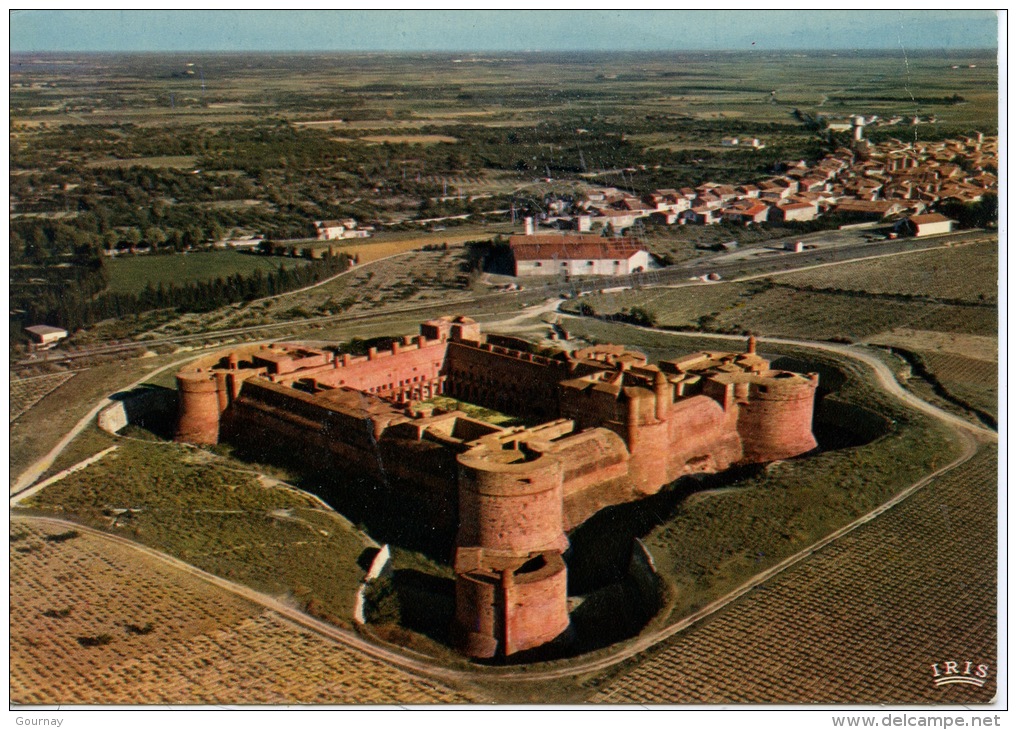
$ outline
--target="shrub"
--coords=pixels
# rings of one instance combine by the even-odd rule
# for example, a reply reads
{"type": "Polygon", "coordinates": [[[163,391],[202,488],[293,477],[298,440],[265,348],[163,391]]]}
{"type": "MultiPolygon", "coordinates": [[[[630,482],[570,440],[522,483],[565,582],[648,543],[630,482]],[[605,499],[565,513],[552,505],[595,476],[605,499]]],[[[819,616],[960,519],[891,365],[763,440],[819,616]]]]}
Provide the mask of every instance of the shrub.
{"type": "Polygon", "coordinates": [[[80,645],[84,647],[95,647],[108,645],[113,641],[113,637],[109,634],[104,633],[93,636],[78,637],[77,640],[80,645]]]}
{"type": "Polygon", "coordinates": [[[49,535],[44,538],[47,542],[60,543],[79,537],[80,533],[76,530],[73,529],[59,534],[49,535]]]}
{"type": "Polygon", "coordinates": [[[385,624],[397,623],[401,616],[399,597],[390,578],[380,578],[368,583],[365,590],[365,617],[368,623],[385,624]]]}

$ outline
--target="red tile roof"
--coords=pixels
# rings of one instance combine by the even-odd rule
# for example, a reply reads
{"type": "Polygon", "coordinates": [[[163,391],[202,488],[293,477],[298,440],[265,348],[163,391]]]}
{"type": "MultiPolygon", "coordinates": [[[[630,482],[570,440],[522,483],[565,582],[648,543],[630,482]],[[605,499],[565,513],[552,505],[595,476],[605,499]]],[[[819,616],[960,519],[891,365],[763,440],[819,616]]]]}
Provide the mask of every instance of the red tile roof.
{"type": "Polygon", "coordinates": [[[782,210],[791,210],[814,209],[817,207],[814,203],[809,203],[801,202],[799,203],[789,203],[777,206],[782,210]]]}
{"type": "Polygon", "coordinates": [[[610,259],[627,259],[646,248],[636,238],[606,238],[590,235],[537,235],[533,236],[511,236],[509,243],[516,261],[585,259],[587,260],[610,259]]]}
{"type": "Polygon", "coordinates": [[[949,218],[940,214],[932,213],[933,214],[916,215],[910,216],[909,219],[913,224],[920,225],[934,223],[951,221],[952,219],[949,218]]]}

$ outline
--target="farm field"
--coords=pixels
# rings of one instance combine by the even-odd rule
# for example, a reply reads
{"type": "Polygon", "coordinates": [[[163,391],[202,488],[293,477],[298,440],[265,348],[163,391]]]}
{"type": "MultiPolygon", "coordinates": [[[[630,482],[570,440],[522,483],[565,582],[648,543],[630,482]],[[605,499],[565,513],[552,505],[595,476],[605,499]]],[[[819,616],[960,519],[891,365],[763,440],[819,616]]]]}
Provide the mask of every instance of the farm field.
{"type": "MultiPolygon", "coordinates": [[[[624,292],[586,297],[582,302],[593,307],[597,314],[609,315],[634,307],[641,307],[655,314],[657,326],[731,333],[752,332],[757,334],[822,340],[844,337],[858,341],[899,328],[931,330],[941,332],[992,336],[998,328],[996,307],[976,305],[958,305],[924,301],[899,301],[895,299],[824,291],[812,291],[776,284],[771,280],[765,283],[756,282],[707,285],[674,289],[624,292]]],[[[579,303],[569,303],[568,311],[575,311],[579,303]]]]}
{"type": "Polygon", "coordinates": [[[996,336],[983,336],[960,333],[947,333],[928,330],[914,330],[907,328],[894,328],[888,332],[869,338],[868,343],[876,345],[887,345],[913,351],[918,350],[937,353],[958,355],[988,362],[996,362],[998,358],[998,340],[996,336]]]}
{"type": "Polygon", "coordinates": [[[9,389],[10,399],[9,405],[10,415],[10,421],[13,422],[44,398],[74,377],[75,372],[60,372],[50,374],[19,378],[11,376],[9,389]]]}
{"type": "Polygon", "coordinates": [[[13,523],[11,537],[11,702],[16,705],[141,704],[405,704],[462,703],[478,699],[406,673],[356,651],[316,635],[263,608],[142,553],[88,533],[75,536],[65,528],[20,517],[13,523]]]}
{"type": "Polygon", "coordinates": [[[942,353],[917,350],[912,353],[922,367],[951,398],[990,415],[995,419],[998,415],[998,364],[994,361],[989,361],[942,353]]]}
{"type": "MultiPolygon", "coordinates": [[[[614,98],[649,112],[679,111],[706,119],[783,121],[791,106],[835,112],[860,106],[883,117],[916,112],[900,79],[908,78],[911,89],[921,90],[920,108],[934,110],[942,123],[970,123],[995,110],[996,59],[983,53],[955,51],[948,54],[908,53],[837,54],[764,52],[749,53],[627,54],[572,54],[568,61],[557,54],[502,53],[499,57],[477,55],[474,63],[453,63],[443,54],[410,58],[393,54],[320,54],[276,58],[273,69],[246,66],[242,55],[237,62],[194,53],[193,61],[203,66],[217,98],[204,109],[198,102],[195,79],[162,80],[159,105],[142,96],[116,107],[94,91],[90,102],[100,108],[80,117],[60,113],[65,88],[15,89],[11,96],[15,122],[48,121],[66,124],[93,121],[149,123],[172,117],[181,125],[246,119],[268,106],[287,108],[289,118],[302,123],[368,129],[447,124],[495,124],[530,119],[552,109],[547,92],[560,84],[582,91],[570,104],[586,109],[614,98]],[[935,103],[960,90],[966,103],[935,103]],[[171,109],[167,92],[176,92],[177,104],[171,109]],[[357,108],[344,107],[336,100],[357,101],[357,108]],[[266,77],[271,78],[271,88],[262,85],[266,77]]],[[[132,92],[146,90],[146,66],[163,71],[175,68],[173,59],[152,59],[136,68],[132,92]]],[[[104,77],[120,71],[115,63],[97,64],[94,72],[104,77]]],[[[33,57],[29,56],[19,65],[20,74],[31,74],[33,57]]],[[[75,79],[71,68],[57,78],[73,88],[75,79]]]]}
{"type": "Polygon", "coordinates": [[[409,134],[411,135],[370,135],[359,138],[363,141],[379,144],[383,143],[400,144],[453,144],[457,142],[457,138],[447,135],[409,134]]]}
{"type": "Polygon", "coordinates": [[[889,259],[876,259],[823,267],[781,275],[775,281],[797,287],[861,291],[877,294],[912,295],[967,302],[996,303],[998,295],[998,245],[995,241],[915,252],[889,259]]]}
{"type": "Polygon", "coordinates": [[[589,701],[599,703],[661,703],[976,704],[990,701],[996,695],[996,544],[984,536],[995,534],[997,517],[996,448],[983,446],[974,460],[940,478],[893,509],[756,589],[721,613],[669,639],[623,675],[599,685],[589,701]],[[961,685],[933,686],[930,665],[955,654],[989,665],[992,671],[984,688],[961,685]]]}
{"type": "Polygon", "coordinates": [[[144,255],[115,257],[108,265],[110,278],[109,292],[139,294],[150,284],[154,287],[173,284],[180,286],[191,282],[215,280],[237,274],[246,276],[257,271],[268,273],[276,271],[281,266],[292,268],[304,264],[302,259],[280,258],[247,254],[228,250],[224,251],[195,252],[181,255],[144,255]]]}
{"type": "Polygon", "coordinates": [[[510,233],[511,227],[503,224],[489,226],[457,226],[449,230],[438,232],[384,232],[377,234],[366,240],[315,242],[294,245],[305,248],[321,248],[338,247],[342,252],[352,256],[357,256],[361,265],[394,255],[413,251],[428,246],[444,246],[457,247],[469,241],[489,239],[499,232],[510,233]]]}
{"type": "Polygon", "coordinates": [[[193,168],[198,158],[194,155],[177,155],[175,156],[162,156],[127,158],[120,159],[116,158],[99,159],[89,163],[89,167],[102,168],[126,168],[133,167],[156,168],[171,168],[186,169],[193,168]]]}
{"type": "Polygon", "coordinates": [[[207,452],[170,443],[154,443],[108,437],[109,443],[119,443],[119,450],[47,487],[23,502],[21,506],[128,537],[217,575],[287,599],[302,608],[313,602],[318,615],[338,625],[350,625],[356,591],[364,572],[356,561],[371,543],[336,514],[302,492],[266,486],[252,473],[231,468],[207,452]]]}

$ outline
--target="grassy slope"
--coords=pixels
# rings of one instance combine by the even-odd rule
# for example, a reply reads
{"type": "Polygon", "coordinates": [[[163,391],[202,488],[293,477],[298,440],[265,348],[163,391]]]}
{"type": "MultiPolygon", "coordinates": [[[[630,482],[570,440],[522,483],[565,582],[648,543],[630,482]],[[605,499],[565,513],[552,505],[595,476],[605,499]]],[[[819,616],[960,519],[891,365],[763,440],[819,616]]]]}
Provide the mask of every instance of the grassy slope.
{"type": "Polygon", "coordinates": [[[342,624],[349,624],[356,589],[364,572],[357,562],[366,545],[338,516],[323,509],[314,499],[295,491],[263,486],[252,473],[237,470],[199,450],[168,443],[154,443],[105,437],[120,444],[118,451],[46,488],[26,501],[22,506],[127,536],[211,572],[272,594],[287,596],[302,606],[314,599],[318,613],[342,624]],[[114,517],[123,510],[131,510],[113,526],[114,517]]]}

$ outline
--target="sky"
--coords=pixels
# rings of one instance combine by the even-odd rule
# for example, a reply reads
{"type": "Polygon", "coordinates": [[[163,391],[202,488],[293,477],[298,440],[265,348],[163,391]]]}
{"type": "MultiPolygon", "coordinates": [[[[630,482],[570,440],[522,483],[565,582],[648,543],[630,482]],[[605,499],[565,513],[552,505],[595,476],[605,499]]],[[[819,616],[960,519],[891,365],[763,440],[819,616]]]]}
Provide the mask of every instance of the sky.
{"type": "Polygon", "coordinates": [[[994,11],[962,10],[945,11],[803,10],[784,11],[584,10],[472,10],[11,10],[10,14],[10,52],[77,51],[117,52],[146,51],[555,51],[862,49],[924,49],[997,48],[998,20],[994,11]]]}

